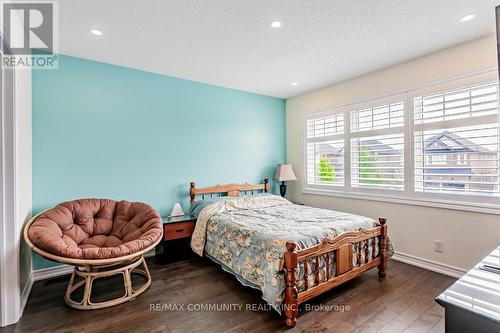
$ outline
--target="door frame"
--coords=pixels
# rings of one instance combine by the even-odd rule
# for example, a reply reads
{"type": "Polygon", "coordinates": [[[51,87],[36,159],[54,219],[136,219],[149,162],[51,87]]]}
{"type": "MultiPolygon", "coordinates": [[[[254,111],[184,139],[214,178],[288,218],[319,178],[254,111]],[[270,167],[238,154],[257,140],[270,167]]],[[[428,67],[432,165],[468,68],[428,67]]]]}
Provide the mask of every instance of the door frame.
{"type": "MultiPolygon", "coordinates": [[[[20,316],[20,285],[19,278],[20,274],[19,261],[20,238],[16,205],[16,97],[16,74],[14,68],[5,68],[0,64],[1,81],[0,86],[1,100],[0,107],[1,111],[0,122],[0,243],[0,327],[17,322],[20,316]]],[[[0,33],[0,42],[5,41],[0,33]]],[[[0,52],[0,62],[3,56],[0,52]]]]}

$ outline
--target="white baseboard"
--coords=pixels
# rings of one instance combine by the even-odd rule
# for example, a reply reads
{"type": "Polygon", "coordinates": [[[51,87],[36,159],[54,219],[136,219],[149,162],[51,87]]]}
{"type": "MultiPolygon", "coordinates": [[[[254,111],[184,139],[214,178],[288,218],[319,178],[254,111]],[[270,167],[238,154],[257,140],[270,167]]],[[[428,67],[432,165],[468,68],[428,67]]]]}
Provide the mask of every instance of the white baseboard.
{"type": "MultiPolygon", "coordinates": [[[[61,276],[66,275],[72,273],[74,266],[62,264],[64,265],[61,265],[40,269],[33,271],[32,278],[33,282],[61,276]]],[[[143,255],[146,259],[155,255],[154,248],[143,255]]]]}
{"type": "Polygon", "coordinates": [[[36,270],[33,271],[32,279],[34,282],[37,281],[61,276],[69,274],[72,272],[74,267],[69,265],[57,265],[59,266],[55,266],[36,270]]]}
{"type": "Polygon", "coordinates": [[[33,278],[34,277],[30,276],[21,294],[20,305],[20,314],[18,315],[22,316],[29,296],[33,285],[33,278]]]}
{"type": "Polygon", "coordinates": [[[467,271],[463,269],[448,265],[426,259],[410,255],[395,251],[391,259],[412,265],[418,267],[449,276],[456,278],[459,278],[464,275],[467,271]]]}

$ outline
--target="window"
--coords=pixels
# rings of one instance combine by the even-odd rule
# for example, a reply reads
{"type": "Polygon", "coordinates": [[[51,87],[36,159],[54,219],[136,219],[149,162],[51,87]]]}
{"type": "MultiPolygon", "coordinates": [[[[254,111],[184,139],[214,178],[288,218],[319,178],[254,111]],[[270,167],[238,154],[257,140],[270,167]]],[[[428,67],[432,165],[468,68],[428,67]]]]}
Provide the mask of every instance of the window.
{"type": "Polygon", "coordinates": [[[435,205],[451,205],[460,209],[464,207],[476,207],[500,214],[500,189],[498,85],[495,71],[454,80],[450,80],[436,85],[422,86],[417,90],[411,90],[404,93],[357,104],[343,106],[317,114],[308,114],[305,119],[305,161],[304,190],[319,193],[331,193],[335,195],[385,200],[390,199],[412,203],[435,205]]]}
{"type": "Polygon", "coordinates": [[[396,190],[404,190],[404,101],[354,109],[350,112],[351,118],[351,187],[356,188],[387,189],[396,190]]]}
{"type": "Polygon", "coordinates": [[[467,155],[464,153],[460,153],[457,160],[457,165],[466,165],[467,163],[467,155]]]}
{"type": "Polygon", "coordinates": [[[454,194],[493,196],[499,196],[498,161],[498,136],[497,81],[483,84],[473,85],[414,97],[415,149],[415,190],[421,192],[432,192],[454,194]],[[471,157],[466,161],[466,153],[471,157]],[[426,159],[428,163],[422,163],[426,159]]]}
{"type": "Polygon", "coordinates": [[[306,153],[307,184],[311,185],[336,186],[344,186],[344,140],[343,136],[344,130],[344,113],[338,113],[325,117],[321,117],[307,120],[307,142],[306,153]]]}
{"type": "Polygon", "coordinates": [[[447,155],[443,154],[432,154],[434,155],[429,154],[427,155],[426,156],[428,165],[446,165],[447,163],[447,155]]]}

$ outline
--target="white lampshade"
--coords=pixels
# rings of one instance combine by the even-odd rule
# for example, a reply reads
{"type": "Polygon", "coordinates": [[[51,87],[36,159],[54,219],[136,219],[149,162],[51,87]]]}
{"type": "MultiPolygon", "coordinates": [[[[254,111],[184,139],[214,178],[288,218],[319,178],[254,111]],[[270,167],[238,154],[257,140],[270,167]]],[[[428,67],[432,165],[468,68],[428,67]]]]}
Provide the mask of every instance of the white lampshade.
{"type": "Polygon", "coordinates": [[[291,165],[289,164],[278,164],[277,167],[276,172],[274,178],[279,181],[286,181],[297,180],[297,178],[294,173],[291,165]]]}
{"type": "Polygon", "coordinates": [[[181,216],[185,215],[183,211],[182,206],[181,207],[180,203],[175,203],[172,210],[170,215],[168,216],[172,217],[181,216]]]}

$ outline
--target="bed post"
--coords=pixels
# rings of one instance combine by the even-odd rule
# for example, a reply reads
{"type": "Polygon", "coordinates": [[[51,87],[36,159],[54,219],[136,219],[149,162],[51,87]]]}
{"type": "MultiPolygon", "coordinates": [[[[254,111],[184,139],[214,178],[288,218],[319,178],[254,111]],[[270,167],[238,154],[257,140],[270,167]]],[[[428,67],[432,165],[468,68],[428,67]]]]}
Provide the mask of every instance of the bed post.
{"type": "Polygon", "coordinates": [[[264,192],[267,193],[268,193],[270,189],[269,184],[269,180],[270,179],[266,178],[264,180],[264,192]]]}
{"type": "Polygon", "coordinates": [[[381,231],[379,238],[380,252],[381,262],[379,266],[378,265],[378,270],[379,280],[383,280],[384,279],[386,275],[387,263],[388,259],[387,252],[387,245],[386,241],[387,237],[387,227],[386,223],[388,219],[384,217],[380,217],[379,220],[381,231]]]}
{"type": "Polygon", "coordinates": [[[296,244],[292,242],[286,242],[286,250],[284,257],[285,275],[285,281],[286,285],[285,292],[284,313],[286,318],[285,322],[288,327],[293,327],[296,325],[298,313],[298,303],[297,296],[298,292],[296,286],[296,279],[295,272],[297,265],[297,253],[295,253],[296,244]]]}
{"type": "Polygon", "coordinates": [[[195,201],[195,182],[191,182],[190,185],[190,195],[191,203],[195,201]]]}

